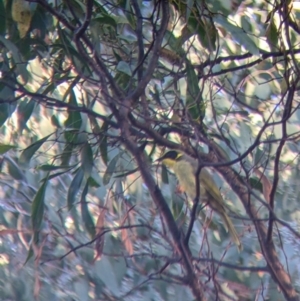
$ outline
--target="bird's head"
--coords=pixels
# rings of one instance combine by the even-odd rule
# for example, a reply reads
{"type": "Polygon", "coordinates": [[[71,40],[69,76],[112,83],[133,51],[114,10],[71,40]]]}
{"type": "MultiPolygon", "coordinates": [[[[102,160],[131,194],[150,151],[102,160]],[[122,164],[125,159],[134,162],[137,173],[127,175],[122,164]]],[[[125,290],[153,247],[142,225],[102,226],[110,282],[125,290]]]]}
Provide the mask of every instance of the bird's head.
{"type": "Polygon", "coordinates": [[[182,158],[183,154],[178,151],[174,150],[173,150],[166,152],[163,156],[157,159],[157,161],[161,162],[168,167],[172,168],[175,164],[177,162],[182,158]]]}

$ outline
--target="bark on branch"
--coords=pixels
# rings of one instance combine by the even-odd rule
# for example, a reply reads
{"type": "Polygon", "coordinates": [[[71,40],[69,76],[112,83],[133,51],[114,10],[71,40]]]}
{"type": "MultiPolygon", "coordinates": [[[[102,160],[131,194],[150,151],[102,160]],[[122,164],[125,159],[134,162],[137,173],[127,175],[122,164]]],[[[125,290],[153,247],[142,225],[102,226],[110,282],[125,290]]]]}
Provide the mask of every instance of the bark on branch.
{"type": "MultiPolygon", "coordinates": [[[[255,206],[251,202],[249,198],[249,194],[248,190],[230,167],[217,167],[218,171],[220,172],[236,194],[238,195],[244,206],[247,213],[252,220],[256,230],[263,255],[267,263],[267,267],[273,279],[278,285],[287,300],[292,301],[298,301],[300,300],[299,296],[293,286],[289,274],[285,270],[278,257],[273,241],[267,241],[267,229],[263,221],[260,221],[255,206]]],[[[217,157],[210,153],[211,161],[216,163],[218,162],[217,157]]]]}

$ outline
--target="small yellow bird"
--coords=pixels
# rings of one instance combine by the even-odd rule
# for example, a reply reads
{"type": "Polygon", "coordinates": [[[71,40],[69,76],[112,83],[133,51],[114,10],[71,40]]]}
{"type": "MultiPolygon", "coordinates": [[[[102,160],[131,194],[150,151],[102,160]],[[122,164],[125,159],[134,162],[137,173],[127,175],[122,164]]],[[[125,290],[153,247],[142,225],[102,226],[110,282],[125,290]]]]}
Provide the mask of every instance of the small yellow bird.
{"type": "MultiPolygon", "coordinates": [[[[165,153],[162,157],[156,160],[162,162],[166,166],[173,170],[179,182],[180,186],[187,195],[193,200],[196,196],[196,190],[195,175],[197,170],[198,164],[196,160],[189,156],[180,152],[172,150],[165,153]]],[[[242,245],[238,235],[234,226],[230,218],[226,212],[223,198],[218,188],[210,174],[206,168],[202,168],[199,176],[200,182],[200,198],[201,202],[206,203],[215,211],[221,216],[225,224],[225,228],[229,231],[235,244],[238,246],[239,250],[242,250],[242,245]]]]}

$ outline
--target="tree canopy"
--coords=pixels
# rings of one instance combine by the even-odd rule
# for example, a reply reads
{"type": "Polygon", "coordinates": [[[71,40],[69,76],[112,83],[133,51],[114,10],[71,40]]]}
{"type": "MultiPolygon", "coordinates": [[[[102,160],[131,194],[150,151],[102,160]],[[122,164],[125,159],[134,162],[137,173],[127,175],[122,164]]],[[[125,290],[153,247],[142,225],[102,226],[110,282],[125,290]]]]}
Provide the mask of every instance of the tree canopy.
{"type": "Polygon", "coordinates": [[[292,1],[226,0],[185,1],[91,0],[2,0],[0,4],[0,290],[1,300],[128,300],[299,300],[300,280],[300,257],[299,162],[300,138],[299,81],[300,4],[292,1]],[[182,192],[173,173],[155,160],[172,148],[196,158],[199,173],[203,167],[208,168],[223,197],[228,212],[241,239],[243,250],[239,252],[219,217],[197,198],[192,201],[182,192]]]}

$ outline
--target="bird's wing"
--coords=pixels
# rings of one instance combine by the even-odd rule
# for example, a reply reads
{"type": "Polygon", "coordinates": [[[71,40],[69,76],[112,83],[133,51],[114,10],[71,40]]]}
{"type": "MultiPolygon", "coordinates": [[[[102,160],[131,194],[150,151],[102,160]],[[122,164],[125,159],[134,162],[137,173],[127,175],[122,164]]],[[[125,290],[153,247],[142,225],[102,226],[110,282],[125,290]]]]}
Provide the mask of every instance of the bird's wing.
{"type": "Polygon", "coordinates": [[[200,176],[200,180],[204,182],[205,186],[206,193],[212,196],[212,198],[218,201],[222,204],[223,204],[223,199],[221,194],[217,186],[213,180],[212,177],[205,167],[201,171],[200,176]]]}
{"type": "MultiPolygon", "coordinates": [[[[223,198],[220,192],[211,175],[207,169],[206,168],[202,168],[200,174],[200,181],[204,181],[204,185],[201,185],[203,190],[214,199],[224,207],[224,203],[223,198]]],[[[196,173],[198,166],[198,161],[193,158],[187,155],[186,155],[181,159],[184,160],[184,159],[189,162],[192,168],[194,174],[196,173]]]]}

